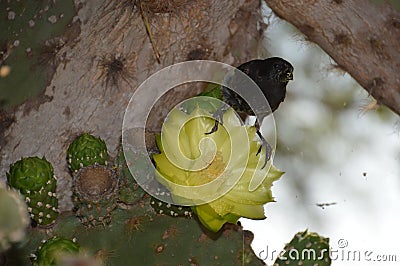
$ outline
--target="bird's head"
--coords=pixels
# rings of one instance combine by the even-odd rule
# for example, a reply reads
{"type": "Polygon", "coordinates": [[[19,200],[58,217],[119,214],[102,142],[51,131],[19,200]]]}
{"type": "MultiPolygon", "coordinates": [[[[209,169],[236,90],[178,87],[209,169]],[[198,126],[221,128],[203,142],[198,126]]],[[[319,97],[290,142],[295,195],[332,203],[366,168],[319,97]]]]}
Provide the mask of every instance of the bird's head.
{"type": "Polygon", "coordinates": [[[281,58],[277,57],[272,57],[264,60],[265,64],[268,68],[269,78],[286,84],[291,80],[293,80],[293,71],[294,69],[292,65],[287,61],[281,58]]]}

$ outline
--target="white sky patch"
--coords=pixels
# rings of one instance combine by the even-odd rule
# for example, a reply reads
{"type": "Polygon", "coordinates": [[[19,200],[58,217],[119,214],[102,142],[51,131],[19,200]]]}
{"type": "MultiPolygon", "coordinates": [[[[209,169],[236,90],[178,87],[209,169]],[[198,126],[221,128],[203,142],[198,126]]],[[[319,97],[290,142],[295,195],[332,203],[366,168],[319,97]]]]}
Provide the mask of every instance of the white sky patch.
{"type": "Polygon", "coordinates": [[[331,248],[341,251],[361,253],[361,260],[345,260],[339,256],[331,265],[362,265],[375,266],[398,265],[400,261],[400,252],[398,246],[400,211],[400,137],[394,126],[399,117],[393,114],[390,118],[383,119],[374,111],[361,116],[357,105],[364,103],[368,94],[347,75],[329,73],[326,67],[333,62],[328,56],[318,54],[319,47],[303,43],[286,22],[277,22],[268,28],[268,50],[272,56],[280,56],[295,64],[294,79],[288,86],[288,98],[277,111],[276,119],[278,144],[285,143],[287,151],[296,150],[294,146],[304,144],[304,148],[296,155],[277,154],[274,163],[279,169],[286,172],[279,181],[275,182],[272,190],[277,202],[265,205],[266,220],[260,221],[241,219],[244,228],[252,231],[255,236],[252,246],[256,254],[261,256],[267,265],[272,265],[276,257],[272,258],[272,251],[280,252],[286,243],[290,241],[295,234],[308,228],[330,239],[331,248]],[[348,92],[353,94],[353,102],[345,109],[333,112],[325,108],[322,102],[325,96],[334,97],[348,92]],[[378,261],[376,255],[396,255],[397,262],[378,261]],[[321,128],[327,119],[335,119],[334,130],[327,128],[321,128]],[[338,248],[338,241],[347,241],[347,248],[338,248]],[[330,206],[318,207],[316,203],[336,203],[330,206]],[[311,65],[304,65],[303,60],[313,57],[311,65]],[[319,161],[315,162],[308,159],[317,153],[319,161]],[[371,252],[368,257],[362,256],[366,252],[371,252]],[[298,194],[304,190],[308,195],[298,194]]]}

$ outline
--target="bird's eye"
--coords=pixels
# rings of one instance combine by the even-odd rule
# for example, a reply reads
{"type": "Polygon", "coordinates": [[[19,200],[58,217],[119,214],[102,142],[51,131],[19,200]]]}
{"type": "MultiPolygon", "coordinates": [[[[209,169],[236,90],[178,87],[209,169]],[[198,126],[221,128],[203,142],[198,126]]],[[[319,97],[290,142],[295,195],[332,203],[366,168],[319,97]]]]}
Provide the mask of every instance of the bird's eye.
{"type": "Polygon", "coordinates": [[[286,75],[286,77],[288,80],[292,80],[293,78],[293,73],[291,72],[287,72],[286,75]]]}

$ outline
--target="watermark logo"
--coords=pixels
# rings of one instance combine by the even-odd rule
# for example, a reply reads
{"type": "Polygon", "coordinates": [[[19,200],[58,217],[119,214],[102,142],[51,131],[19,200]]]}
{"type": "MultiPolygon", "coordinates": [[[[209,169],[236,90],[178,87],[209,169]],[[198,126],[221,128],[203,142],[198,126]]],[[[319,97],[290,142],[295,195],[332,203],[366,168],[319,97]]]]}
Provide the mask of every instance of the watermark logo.
{"type": "MultiPolygon", "coordinates": [[[[241,96],[249,105],[260,123],[264,117],[271,114],[272,119],[267,120],[267,126],[272,133],[265,138],[274,151],[276,143],[275,124],[270,107],[267,100],[255,82],[246,75],[230,65],[213,61],[199,60],[180,63],[165,68],[157,72],[144,81],[136,90],[130,100],[125,113],[122,131],[122,143],[125,156],[129,169],[139,185],[151,195],[165,202],[173,204],[174,202],[169,191],[155,177],[156,170],[146,149],[145,138],[146,125],[150,112],[160,98],[172,89],[181,85],[196,82],[208,82],[229,88],[241,96]]],[[[234,165],[236,156],[242,156],[250,151],[246,129],[238,133],[237,128],[241,127],[241,120],[233,123],[235,130],[227,122],[219,125],[229,136],[231,143],[230,157],[227,161],[226,171],[222,171],[220,176],[207,183],[198,186],[177,184],[171,184],[170,180],[164,179],[170,189],[172,185],[175,191],[179,191],[183,195],[197,194],[202,195],[201,201],[179,202],[180,205],[198,205],[212,201],[222,196],[234,187],[239,180],[241,173],[237,169],[246,169],[247,160],[242,161],[243,166],[234,165]],[[222,189],[215,189],[216,184],[223,184],[222,189]],[[210,193],[202,193],[206,190],[210,193]],[[235,139],[235,143],[231,140],[235,139]]],[[[188,116],[180,122],[175,132],[175,140],[171,140],[171,134],[167,135],[163,130],[161,134],[161,140],[164,151],[171,163],[185,171],[200,171],[208,166],[219,154],[217,148],[218,144],[204,132],[197,144],[201,154],[196,158],[189,158],[182,149],[179,136],[183,128],[196,117],[188,116]]],[[[211,102],[213,106],[221,106],[227,104],[216,99],[205,97],[195,97],[188,100],[183,99],[174,109],[184,110],[189,100],[191,106],[200,106],[205,102],[211,102]]],[[[249,191],[253,190],[260,184],[266,176],[255,173],[250,184],[249,191]]],[[[273,154],[265,167],[267,171],[272,166],[273,154]]],[[[261,155],[258,168],[262,168],[263,163],[261,155]]],[[[200,116],[210,116],[204,113],[199,113],[200,116]]],[[[164,119],[168,121],[170,114],[164,119]]],[[[228,106],[224,111],[230,110],[228,106]]]]}
{"type": "Polygon", "coordinates": [[[348,245],[348,241],[345,239],[339,239],[337,244],[338,248],[341,248],[342,249],[347,247],[348,245]]]}
{"type": "Polygon", "coordinates": [[[317,251],[313,249],[307,248],[300,250],[293,248],[288,251],[282,250],[280,251],[272,249],[267,245],[265,249],[261,250],[258,254],[258,257],[264,261],[274,261],[278,258],[283,261],[321,261],[328,254],[331,261],[346,262],[360,262],[370,263],[374,262],[381,263],[394,263],[400,261],[400,255],[393,253],[380,252],[367,249],[360,249],[350,248],[347,240],[342,238],[337,241],[337,245],[329,248],[330,249],[324,249],[317,251]]]}

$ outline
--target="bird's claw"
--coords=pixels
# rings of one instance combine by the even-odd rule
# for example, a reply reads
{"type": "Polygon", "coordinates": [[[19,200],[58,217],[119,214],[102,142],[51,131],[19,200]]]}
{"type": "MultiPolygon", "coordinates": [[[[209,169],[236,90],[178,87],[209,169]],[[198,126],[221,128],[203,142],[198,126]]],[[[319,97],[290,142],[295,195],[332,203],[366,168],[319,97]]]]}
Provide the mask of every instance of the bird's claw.
{"type": "Polygon", "coordinates": [[[218,120],[215,120],[215,123],[213,127],[210,132],[207,132],[204,134],[208,135],[213,133],[217,131],[218,130],[218,126],[219,124],[218,120]]]}
{"type": "Polygon", "coordinates": [[[259,154],[262,150],[264,147],[266,150],[266,154],[264,163],[262,167],[260,168],[263,169],[266,165],[269,160],[270,160],[272,153],[272,147],[270,145],[261,134],[259,130],[257,130],[257,133],[261,140],[261,144],[256,154],[256,156],[259,155],[259,154]]]}
{"type": "MultiPolygon", "coordinates": [[[[260,138],[261,142],[261,144],[256,154],[258,156],[264,147],[266,150],[266,154],[264,163],[262,167],[260,168],[262,169],[266,166],[271,157],[272,153],[272,148],[270,145],[262,135],[258,129],[257,130],[257,134],[260,138]]],[[[204,133],[207,135],[211,134],[217,131],[218,129],[219,124],[223,125],[223,117],[224,109],[220,108],[214,113],[213,117],[215,121],[214,125],[211,131],[204,133]]]]}
{"type": "Polygon", "coordinates": [[[204,134],[208,135],[213,133],[217,131],[218,129],[219,124],[223,125],[223,116],[224,110],[223,108],[219,108],[213,115],[213,117],[215,120],[214,126],[213,127],[210,132],[207,132],[204,134]]]}

